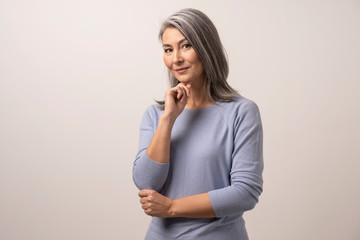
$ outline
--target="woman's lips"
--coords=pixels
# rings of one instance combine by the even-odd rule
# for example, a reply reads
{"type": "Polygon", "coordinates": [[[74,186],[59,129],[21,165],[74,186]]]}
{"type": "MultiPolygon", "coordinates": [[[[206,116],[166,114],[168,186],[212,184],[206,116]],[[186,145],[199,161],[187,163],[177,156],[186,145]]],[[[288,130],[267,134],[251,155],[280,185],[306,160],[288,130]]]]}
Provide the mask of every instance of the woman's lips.
{"type": "Polygon", "coordinates": [[[179,74],[181,74],[187,71],[188,68],[189,70],[189,67],[185,67],[187,68],[179,68],[174,70],[179,74]]]}

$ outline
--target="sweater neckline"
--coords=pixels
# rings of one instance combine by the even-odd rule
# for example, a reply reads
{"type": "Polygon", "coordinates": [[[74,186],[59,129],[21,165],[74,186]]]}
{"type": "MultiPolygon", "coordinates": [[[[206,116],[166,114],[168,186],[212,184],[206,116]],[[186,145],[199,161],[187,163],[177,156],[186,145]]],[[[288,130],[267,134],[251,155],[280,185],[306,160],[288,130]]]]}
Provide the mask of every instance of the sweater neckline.
{"type": "Polygon", "coordinates": [[[214,106],[219,105],[219,103],[217,102],[214,103],[208,106],[201,108],[196,109],[184,108],[184,111],[192,112],[193,111],[199,111],[209,109],[213,107],[214,106]]]}

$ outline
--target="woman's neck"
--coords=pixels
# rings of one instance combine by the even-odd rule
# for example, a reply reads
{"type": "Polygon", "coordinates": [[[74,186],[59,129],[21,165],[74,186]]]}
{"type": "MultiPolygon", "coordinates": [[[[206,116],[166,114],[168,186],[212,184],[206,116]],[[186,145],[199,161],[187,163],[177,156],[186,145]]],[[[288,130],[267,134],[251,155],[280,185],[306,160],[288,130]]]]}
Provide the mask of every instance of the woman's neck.
{"type": "Polygon", "coordinates": [[[204,85],[203,85],[200,87],[192,86],[191,89],[190,97],[185,107],[185,108],[190,109],[200,109],[212,105],[214,102],[210,100],[204,85]]]}

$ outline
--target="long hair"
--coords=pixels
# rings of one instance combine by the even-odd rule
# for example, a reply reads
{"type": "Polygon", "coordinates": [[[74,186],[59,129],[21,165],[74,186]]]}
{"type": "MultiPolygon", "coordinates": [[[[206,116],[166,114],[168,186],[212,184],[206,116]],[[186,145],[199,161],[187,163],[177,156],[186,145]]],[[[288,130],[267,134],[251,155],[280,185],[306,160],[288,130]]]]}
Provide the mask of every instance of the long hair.
{"type": "MultiPolygon", "coordinates": [[[[229,71],[228,63],[225,50],[222,44],[216,28],[210,19],[202,12],[198,10],[190,8],[186,8],[179,11],[168,17],[162,24],[159,33],[159,38],[162,42],[163,32],[168,28],[175,28],[179,30],[190,43],[203,64],[205,73],[205,88],[208,94],[208,97],[213,101],[227,102],[232,100],[232,99],[239,94],[227,83],[227,79],[229,71]]],[[[176,86],[179,82],[168,69],[170,85],[172,87],[176,86]]],[[[164,101],[159,101],[161,109],[164,107],[164,101]]]]}

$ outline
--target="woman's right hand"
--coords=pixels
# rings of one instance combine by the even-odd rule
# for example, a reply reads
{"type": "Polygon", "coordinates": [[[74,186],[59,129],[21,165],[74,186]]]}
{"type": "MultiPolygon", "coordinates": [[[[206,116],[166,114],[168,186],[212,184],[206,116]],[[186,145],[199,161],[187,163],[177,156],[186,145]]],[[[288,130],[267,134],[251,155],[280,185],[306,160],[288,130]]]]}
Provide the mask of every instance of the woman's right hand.
{"type": "Polygon", "coordinates": [[[164,115],[168,115],[173,121],[175,121],[177,117],[181,114],[184,109],[189,97],[190,97],[190,92],[191,84],[189,84],[179,83],[178,85],[166,91],[165,98],[165,106],[164,115]]]}

